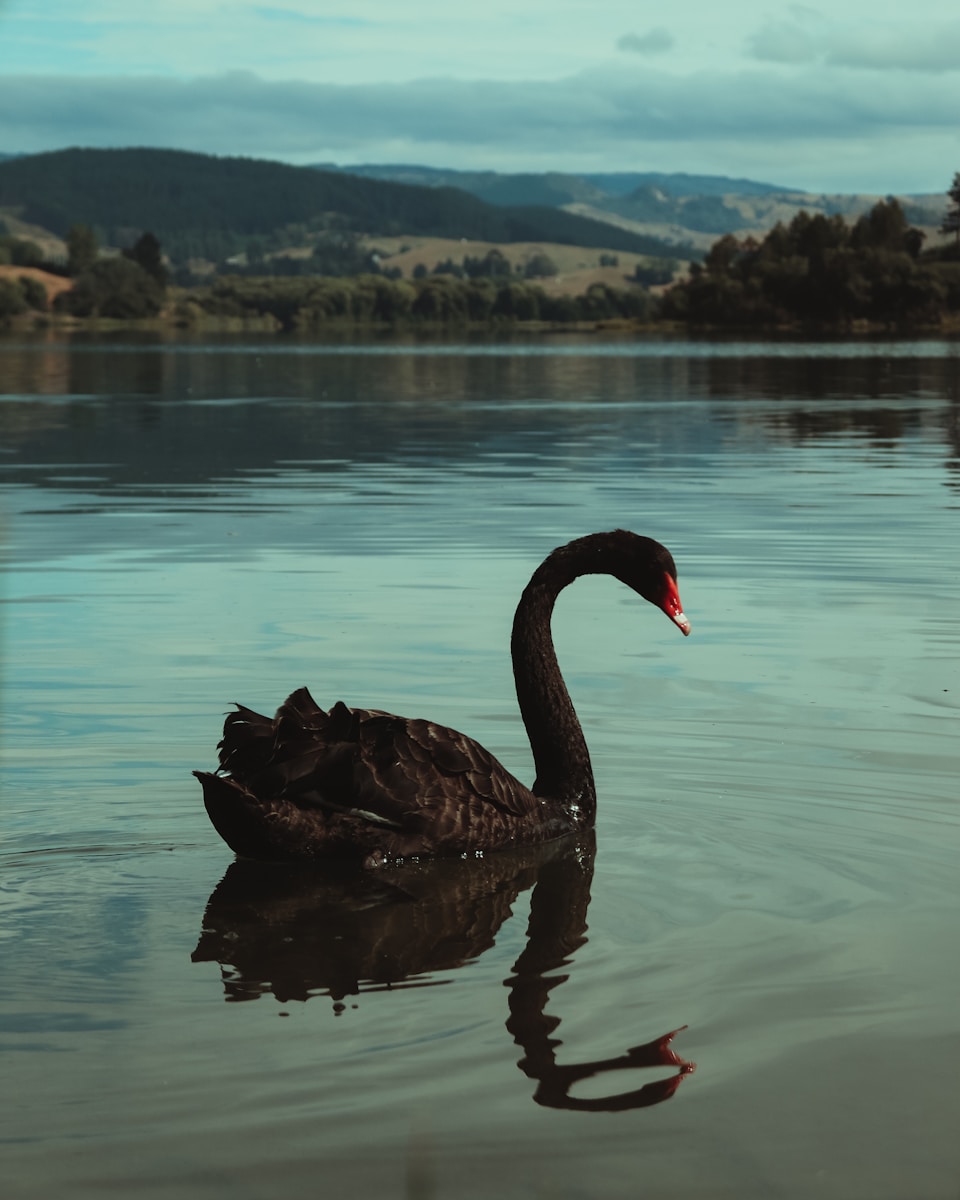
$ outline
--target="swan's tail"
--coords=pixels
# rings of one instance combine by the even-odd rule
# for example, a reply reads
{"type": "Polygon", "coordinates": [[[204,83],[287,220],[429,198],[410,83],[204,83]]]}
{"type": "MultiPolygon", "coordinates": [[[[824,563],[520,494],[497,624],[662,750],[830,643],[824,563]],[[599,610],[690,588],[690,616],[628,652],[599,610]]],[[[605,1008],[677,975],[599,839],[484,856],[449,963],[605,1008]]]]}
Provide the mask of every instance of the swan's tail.
{"type": "Polygon", "coordinates": [[[212,824],[227,844],[241,857],[264,859],[301,859],[343,854],[357,858],[366,839],[379,831],[400,829],[397,819],[357,804],[354,775],[359,751],[361,714],[338,702],[328,713],[319,707],[305,687],[291,694],[272,719],[241,705],[226,716],[217,773],[194,771],[203,789],[204,803],[212,824]]]}
{"type": "Polygon", "coordinates": [[[212,823],[221,837],[238,856],[249,858],[261,858],[263,854],[265,816],[262,807],[246,789],[233,779],[227,779],[209,772],[193,771],[202,786],[205,808],[212,823]]]}

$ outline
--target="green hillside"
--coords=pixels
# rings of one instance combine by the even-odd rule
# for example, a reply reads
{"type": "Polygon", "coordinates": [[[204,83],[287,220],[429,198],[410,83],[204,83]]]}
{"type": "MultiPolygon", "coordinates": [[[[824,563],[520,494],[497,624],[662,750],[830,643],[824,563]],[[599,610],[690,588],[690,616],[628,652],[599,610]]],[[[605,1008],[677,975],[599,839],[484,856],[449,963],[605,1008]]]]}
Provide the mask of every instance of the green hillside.
{"type": "Polygon", "coordinates": [[[589,203],[602,208],[607,200],[629,195],[638,189],[655,188],[673,197],[742,195],[747,196],[764,196],[776,193],[796,193],[796,189],[745,179],[680,173],[647,172],[596,173],[580,175],[556,172],[538,173],[506,173],[433,168],[407,164],[369,164],[341,167],[331,164],[316,164],[317,169],[335,170],[368,178],[435,187],[442,186],[457,187],[490,203],[511,205],[589,203]]]}
{"type": "Polygon", "coordinates": [[[571,203],[594,203],[601,207],[607,194],[578,176],[556,172],[538,173],[501,173],[489,170],[472,171],[436,168],[399,164],[367,164],[340,167],[334,164],[315,164],[315,169],[334,171],[366,178],[435,188],[452,187],[466,192],[488,203],[500,206],[528,206],[545,205],[556,207],[571,203]]]}
{"type": "Polygon", "coordinates": [[[21,219],[61,235],[76,221],[93,226],[106,244],[127,245],[145,229],[154,232],[174,260],[196,257],[219,259],[244,249],[251,240],[342,229],[377,235],[414,234],[495,242],[540,241],[655,255],[677,253],[659,240],[546,206],[494,206],[456,188],[416,186],[266,161],[152,149],[97,150],[72,149],[0,161],[0,208],[13,210],[21,219]]]}

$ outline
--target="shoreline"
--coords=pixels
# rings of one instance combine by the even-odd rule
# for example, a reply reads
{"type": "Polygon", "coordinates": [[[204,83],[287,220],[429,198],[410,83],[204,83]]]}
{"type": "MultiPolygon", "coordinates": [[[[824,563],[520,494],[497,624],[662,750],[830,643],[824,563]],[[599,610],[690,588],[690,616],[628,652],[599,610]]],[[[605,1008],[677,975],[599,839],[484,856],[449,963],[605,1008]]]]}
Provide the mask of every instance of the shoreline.
{"type": "Polygon", "coordinates": [[[934,324],[897,324],[859,320],[837,324],[792,322],[773,325],[747,324],[719,324],[699,325],[671,320],[638,321],[627,318],[605,318],[577,321],[520,320],[505,318],[482,321],[444,321],[416,320],[384,322],[334,318],[308,329],[284,327],[271,313],[248,316],[196,315],[186,319],[182,313],[171,312],[148,318],[81,317],[32,311],[0,320],[0,335],[49,332],[59,334],[137,332],[210,335],[256,333],[298,340],[322,340],[325,334],[449,334],[453,333],[600,334],[611,333],[690,338],[728,336],[792,337],[909,336],[960,336],[960,312],[947,314],[934,324]]]}

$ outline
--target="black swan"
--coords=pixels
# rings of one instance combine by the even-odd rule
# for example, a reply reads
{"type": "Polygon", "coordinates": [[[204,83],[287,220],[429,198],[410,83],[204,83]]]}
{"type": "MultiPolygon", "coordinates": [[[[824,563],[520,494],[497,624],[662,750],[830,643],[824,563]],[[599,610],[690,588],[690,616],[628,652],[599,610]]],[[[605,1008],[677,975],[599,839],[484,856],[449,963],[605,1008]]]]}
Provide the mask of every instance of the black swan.
{"type": "Polygon", "coordinates": [[[535,571],[520,600],[514,618],[511,649],[519,705],[534,757],[536,776],[532,789],[521,783],[478,743],[459,732],[434,723],[336,703],[328,712],[319,708],[305,687],[292,693],[271,719],[240,705],[226,717],[217,773],[194,772],[202,785],[206,809],[217,831],[240,857],[268,860],[351,858],[370,866],[410,857],[477,854],[509,845],[541,843],[594,824],[596,793],[587,745],[558,666],[549,623],[559,591],[583,574],[611,574],[666,613],[686,636],[691,628],[680,604],[673,557],[659,542],[622,530],[584,536],[554,550],[535,571]]]}

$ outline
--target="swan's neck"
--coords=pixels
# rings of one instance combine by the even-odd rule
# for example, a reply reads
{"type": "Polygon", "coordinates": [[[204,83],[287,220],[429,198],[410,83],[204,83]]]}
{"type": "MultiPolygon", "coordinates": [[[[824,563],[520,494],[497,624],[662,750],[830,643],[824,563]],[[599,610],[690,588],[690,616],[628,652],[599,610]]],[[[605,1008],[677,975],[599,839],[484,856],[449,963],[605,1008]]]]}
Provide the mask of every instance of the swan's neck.
{"type": "Polygon", "coordinates": [[[567,806],[580,808],[577,817],[585,821],[592,820],[596,805],[596,794],[589,754],[579,721],[561,675],[551,634],[551,618],[555,601],[560,591],[577,576],[553,568],[549,558],[537,571],[524,591],[515,614],[511,646],[518,701],[535,761],[536,779],[532,790],[536,795],[561,801],[567,806]]]}

